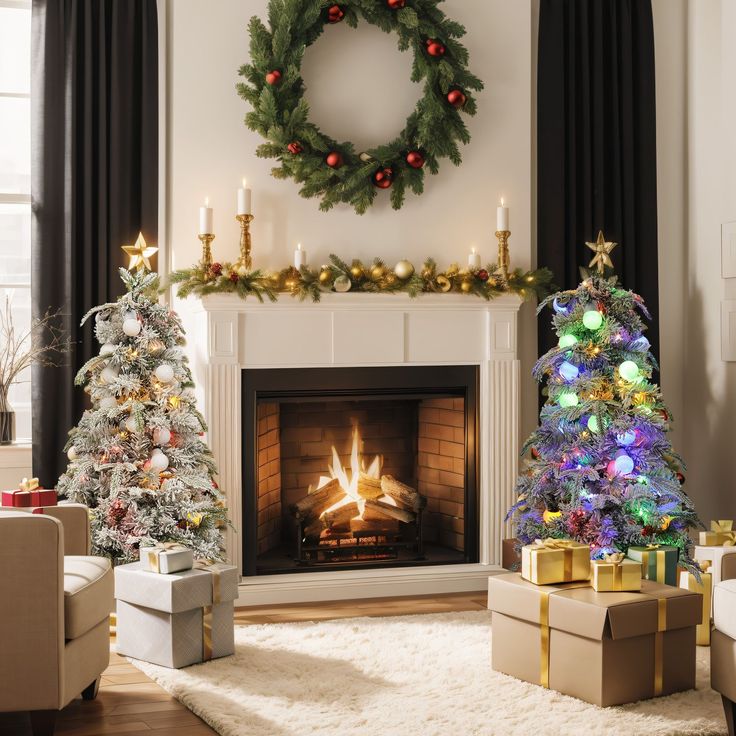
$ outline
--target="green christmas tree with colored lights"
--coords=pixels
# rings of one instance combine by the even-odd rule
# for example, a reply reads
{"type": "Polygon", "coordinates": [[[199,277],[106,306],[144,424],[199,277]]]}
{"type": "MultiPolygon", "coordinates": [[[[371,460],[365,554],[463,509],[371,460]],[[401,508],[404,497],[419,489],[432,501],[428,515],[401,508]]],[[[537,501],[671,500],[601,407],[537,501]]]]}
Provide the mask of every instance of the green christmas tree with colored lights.
{"type": "Polygon", "coordinates": [[[681,564],[692,569],[688,529],[700,524],[691,501],[682,489],[684,464],[672,448],[667,436],[671,417],[651,376],[657,367],[644,331],[646,327],[641,316],[651,318],[640,296],[622,288],[611,274],[609,253],[614,245],[599,237],[593,264],[599,268],[575,289],[548,297],[539,307],[552,306],[554,313],[553,323],[559,338],[559,344],[539,359],[533,371],[536,379],[545,383],[547,400],[540,414],[540,426],[526,442],[523,452],[529,454],[528,465],[517,484],[518,500],[508,515],[516,520],[520,542],[527,544],[538,538],[571,538],[590,545],[592,558],[615,552],[626,553],[629,547],[652,544],[671,545],[679,548],[681,564]]]}

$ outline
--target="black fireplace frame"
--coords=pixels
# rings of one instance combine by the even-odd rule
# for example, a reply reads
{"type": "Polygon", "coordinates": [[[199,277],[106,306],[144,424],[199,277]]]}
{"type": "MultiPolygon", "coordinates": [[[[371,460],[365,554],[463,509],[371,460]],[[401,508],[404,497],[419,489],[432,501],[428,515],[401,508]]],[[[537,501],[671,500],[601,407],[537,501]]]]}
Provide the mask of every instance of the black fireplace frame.
{"type": "MultiPolygon", "coordinates": [[[[454,396],[465,398],[465,546],[463,563],[479,562],[479,417],[480,371],[478,365],[450,365],[442,366],[349,367],[266,369],[243,369],[241,376],[242,398],[242,513],[241,525],[243,561],[242,576],[251,577],[259,575],[257,568],[257,486],[258,476],[256,443],[257,433],[257,405],[259,400],[279,401],[382,400],[388,398],[434,398],[440,396],[454,396]]],[[[377,568],[454,564],[458,563],[405,561],[401,562],[377,562],[369,564],[340,564],[339,569],[377,568]]],[[[284,573],[324,571],[324,567],[304,567],[297,570],[283,570],[284,573]]],[[[280,574],[275,571],[266,574],[280,574]]]]}

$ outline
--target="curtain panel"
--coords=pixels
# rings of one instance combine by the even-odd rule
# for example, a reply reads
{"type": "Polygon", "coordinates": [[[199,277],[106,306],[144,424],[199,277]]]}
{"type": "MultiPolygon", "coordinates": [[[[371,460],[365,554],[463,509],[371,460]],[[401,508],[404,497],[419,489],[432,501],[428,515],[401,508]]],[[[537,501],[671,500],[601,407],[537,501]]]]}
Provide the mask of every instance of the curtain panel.
{"type": "Polygon", "coordinates": [[[80,320],[91,307],[118,297],[123,289],[116,269],[127,264],[119,246],[133,242],[140,229],[151,243],[156,241],[158,212],[158,37],[156,0],[32,0],[32,310],[35,318],[50,310],[60,310],[62,324],[72,339],[72,350],[60,367],[34,366],[32,376],[33,470],[46,487],[54,487],[67,462],[63,450],[69,430],[77,423],[85,407],[85,393],[73,384],[76,370],[100,348],[94,336],[94,320],[80,328],[80,320]]]}
{"type": "MultiPolygon", "coordinates": [[[[653,316],[648,335],[656,353],[658,346],[658,270],[655,63],[651,0],[540,0],[538,63],[538,263],[551,267],[561,288],[574,288],[579,281],[579,267],[588,265],[593,255],[584,243],[595,240],[600,229],[609,241],[620,243],[611,256],[622,285],[642,295],[653,316]]],[[[539,329],[540,354],[557,343],[546,317],[539,329]]]]}

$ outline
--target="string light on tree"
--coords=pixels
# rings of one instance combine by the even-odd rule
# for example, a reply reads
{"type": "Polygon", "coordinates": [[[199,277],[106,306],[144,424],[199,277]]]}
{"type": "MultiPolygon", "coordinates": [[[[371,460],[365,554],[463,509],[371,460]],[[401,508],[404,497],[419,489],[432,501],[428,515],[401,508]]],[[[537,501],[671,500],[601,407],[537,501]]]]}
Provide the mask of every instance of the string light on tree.
{"type": "Polygon", "coordinates": [[[171,383],[174,379],[174,370],[172,366],[168,363],[164,363],[156,367],[154,373],[156,378],[161,382],[165,384],[171,383]]]}
{"type": "Polygon", "coordinates": [[[569,348],[573,347],[579,342],[576,336],[572,334],[565,334],[560,337],[558,344],[561,349],[569,348]]]}
{"type": "Polygon", "coordinates": [[[584,312],[582,321],[584,326],[589,330],[594,331],[598,330],[602,326],[604,318],[600,311],[594,307],[590,307],[584,312]]]}
{"type": "Polygon", "coordinates": [[[558,398],[559,405],[564,408],[569,408],[577,406],[579,404],[579,400],[577,394],[570,392],[561,392],[558,398]]]}
{"type": "Polygon", "coordinates": [[[579,371],[578,367],[572,364],[567,361],[565,361],[560,365],[559,372],[563,379],[570,382],[576,379],[579,375],[579,371]]]}
{"type": "Polygon", "coordinates": [[[630,360],[628,360],[621,363],[619,367],[619,375],[626,381],[633,383],[639,378],[640,374],[639,368],[635,362],[630,360]]]}

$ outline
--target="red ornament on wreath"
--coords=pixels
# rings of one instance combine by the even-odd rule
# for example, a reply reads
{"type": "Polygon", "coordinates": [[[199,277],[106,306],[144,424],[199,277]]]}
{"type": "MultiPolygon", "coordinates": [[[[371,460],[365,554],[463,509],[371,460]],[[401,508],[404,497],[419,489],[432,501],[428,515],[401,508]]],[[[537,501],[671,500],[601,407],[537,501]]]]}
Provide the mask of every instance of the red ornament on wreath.
{"type": "Polygon", "coordinates": [[[435,57],[441,57],[445,55],[446,50],[443,44],[435,39],[428,39],[425,43],[429,55],[435,57]]]}
{"type": "Polygon", "coordinates": [[[228,277],[231,282],[236,283],[238,282],[239,278],[239,276],[237,272],[233,271],[231,271],[228,277]]]}
{"type": "Polygon", "coordinates": [[[343,10],[340,5],[335,4],[328,8],[327,15],[329,23],[334,24],[339,22],[343,20],[345,14],[343,10]]]}
{"type": "Polygon", "coordinates": [[[343,165],[344,161],[342,154],[338,152],[334,151],[328,154],[325,160],[328,166],[334,169],[340,168],[343,165]]]}
{"type": "Polygon", "coordinates": [[[297,155],[303,152],[303,147],[298,141],[294,141],[287,146],[288,151],[293,155],[297,155]]]}
{"type": "Polygon", "coordinates": [[[387,0],[387,4],[390,9],[395,10],[401,9],[405,7],[406,0],[387,0]]]}
{"type": "Polygon", "coordinates": [[[463,108],[467,101],[466,95],[459,89],[453,89],[448,92],[447,97],[449,104],[453,107],[457,109],[463,108]]]}
{"type": "Polygon", "coordinates": [[[667,411],[668,410],[663,409],[659,412],[662,418],[665,422],[669,421],[669,415],[667,411]]]}
{"type": "Polygon", "coordinates": [[[279,84],[282,78],[282,73],[278,70],[273,70],[266,74],[265,79],[268,84],[272,86],[279,84]]]}
{"type": "Polygon", "coordinates": [[[421,169],[425,163],[425,159],[421,152],[417,151],[410,151],[406,157],[406,161],[409,166],[415,169],[421,169]]]}
{"type": "Polygon", "coordinates": [[[685,485],[684,484],[686,480],[685,476],[680,472],[676,472],[676,477],[680,485],[685,485]]]}
{"type": "Polygon", "coordinates": [[[489,280],[489,274],[487,270],[483,269],[482,269],[477,272],[477,276],[481,281],[486,282],[489,280]]]}
{"type": "Polygon", "coordinates": [[[382,189],[387,189],[392,186],[394,175],[393,170],[389,167],[383,167],[374,173],[373,178],[373,182],[376,187],[382,189]]]}
{"type": "Polygon", "coordinates": [[[215,276],[219,276],[222,272],[222,266],[219,262],[215,262],[211,264],[210,269],[211,273],[215,276]]]}

